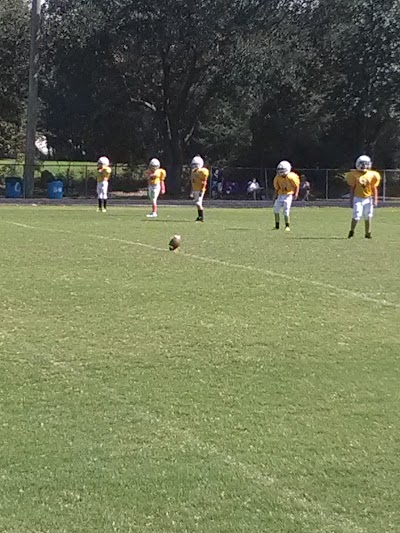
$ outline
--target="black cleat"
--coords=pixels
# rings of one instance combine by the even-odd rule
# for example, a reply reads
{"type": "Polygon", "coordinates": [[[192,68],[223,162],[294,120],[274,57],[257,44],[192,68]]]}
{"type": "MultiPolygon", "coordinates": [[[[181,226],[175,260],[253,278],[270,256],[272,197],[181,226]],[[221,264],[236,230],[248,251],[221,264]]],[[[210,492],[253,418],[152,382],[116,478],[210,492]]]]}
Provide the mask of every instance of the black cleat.
{"type": "Polygon", "coordinates": [[[204,221],[203,217],[197,217],[195,221],[198,222],[204,222],[204,221]]]}
{"type": "Polygon", "coordinates": [[[366,233],[365,236],[366,239],[372,239],[372,237],[371,233],[366,233]]]}
{"type": "Polygon", "coordinates": [[[354,231],[350,230],[348,235],[348,239],[353,238],[354,236],[354,231]]]}

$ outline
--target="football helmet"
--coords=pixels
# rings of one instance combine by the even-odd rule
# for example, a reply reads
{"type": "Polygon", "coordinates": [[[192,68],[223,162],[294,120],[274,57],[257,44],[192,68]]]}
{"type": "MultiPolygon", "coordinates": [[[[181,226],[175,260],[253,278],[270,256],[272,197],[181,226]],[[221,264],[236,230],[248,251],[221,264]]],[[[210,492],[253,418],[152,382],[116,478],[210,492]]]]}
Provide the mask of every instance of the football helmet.
{"type": "Polygon", "coordinates": [[[203,168],[204,164],[204,163],[203,159],[199,156],[195,156],[192,160],[190,165],[192,169],[198,169],[203,168]]]}
{"type": "Polygon", "coordinates": [[[370,157],[366,155],[362,155],[357,158],[355,165],[357,170],[361,171],[370,170],[372,166],[372,162],[370,157]]]}
{"type": "Polygon", "coordinates": [[[101,166],[105,167],[110,165],[110,162],[108,158],[104,156],[103,156],[99,158],[97,164],[99,165],[97,166],[101,166]]]}
{"type": "Polygon", "coordinates": [[[154,158],[150,160],[149,164],[149,168],[155,169],[159,169],[161,165],[159,160],[155,158],[154,158]]]}
{"type": "Polygon", "coordinates": [[[279,163],[277,167],[277,174],[280,175],[285,176],[289,174],[291,170],[291,165],[288,161],[284,160],[279,163]]]}

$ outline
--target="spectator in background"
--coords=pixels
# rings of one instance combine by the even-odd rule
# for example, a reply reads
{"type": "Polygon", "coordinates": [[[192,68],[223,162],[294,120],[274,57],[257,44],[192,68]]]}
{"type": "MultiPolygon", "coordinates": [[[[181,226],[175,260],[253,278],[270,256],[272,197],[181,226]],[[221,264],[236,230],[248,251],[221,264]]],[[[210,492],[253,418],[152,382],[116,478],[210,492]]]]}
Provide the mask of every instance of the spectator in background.
{"type": "Polygon", "coordinates": [[[311,188],[310,183],[307,179],[307,178],[303,173],[300,177],[300,200],[305,201],[309,201],[310,191],[311,188]]]}
{"type": "Polygon", "coordinates": [[[212,182],[211,186],[212,186],[211,192],[212,198],[217,199],[222,197],[223,183],[223,171],[217,168],[213,170],[212,178],[212,182]]]}
{"type": "Polygon", "coordinates": [[[261,188],[256,178],[253,178],[255,179],[249,181],[247,184],[247,191],[248,195],[252,196],[254,200],[257,200],[257,195],[260,195],[261,188]]]}

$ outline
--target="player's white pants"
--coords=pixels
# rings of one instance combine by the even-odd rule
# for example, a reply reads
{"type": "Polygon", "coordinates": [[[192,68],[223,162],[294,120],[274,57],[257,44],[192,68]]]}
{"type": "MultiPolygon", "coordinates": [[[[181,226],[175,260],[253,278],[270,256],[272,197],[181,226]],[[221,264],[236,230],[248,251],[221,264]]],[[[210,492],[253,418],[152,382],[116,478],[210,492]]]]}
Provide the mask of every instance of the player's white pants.
{"type": "Polygon", "coordinates": [[[98,199],[105,200],[109,199],[108,198],[108,188],[109,182],[106,180],[97,183],[97,191],[98,199]]]}
{"type": "Polygon", "coordinates": [[[360,221],[362,217],[365,219],[371,219],[373,216],[373,212],[374,208],[373,203],[373,198],[371,197],[364,198],[358,197],[354,197],[353,204],[353,213],[352,218],[357,221],[360,221]]]}
{"type": "Polygon", "coordinates": [[[205,191],[193,191],[193,198],[196,206],[200,209],[204,208],[203,207],[203,198],[204,200],[205,191]]]}
{"type": "Polygon", "coordinates": [[[149,185],[148,188],[148,194],[151,201],[155,204],[157,203],[157,200],[160,194],[161,189],[161,185],[159,184],[155,185],[149,185]]]}
{"type": "Polygon", "coordinates": [[[277,199],[275,200],[274,207],[274,213],[278,215],[280,211],[283,207],[283,212],[284,216],[288,217],[289,216],[292,203],[293,199],[293,194],[285,194],[283,195],[278,195],[277,199]]]}

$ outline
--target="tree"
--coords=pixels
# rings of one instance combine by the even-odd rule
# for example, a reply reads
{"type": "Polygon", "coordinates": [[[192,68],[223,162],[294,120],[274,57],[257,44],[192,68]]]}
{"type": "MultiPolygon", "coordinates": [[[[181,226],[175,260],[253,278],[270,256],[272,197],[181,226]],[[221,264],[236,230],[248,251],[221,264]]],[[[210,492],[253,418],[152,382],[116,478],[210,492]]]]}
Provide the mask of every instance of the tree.
{"type": "Polygon", "coordinates": [[[15,157],[22,148],[23,138],[22,125],[24,117],[25,103],[27,91],[29,44],[29,13],[27,3],[23,0],[11,0],[0,3],[0,128],[0,157],[15,157]]]}
{"type": "Polygon", "coordinates": [[[340,166],[353,164],[356,156],[365,151],[371,154],[378,165],[394,165],[400,156],[399,145],[400,123],[398,91],[400,72],[398,66],[400,62],[400,4],[393,0],[339,0],[333,1],[321,0],[317,2],[296,2],[278,29],[285,39],[273,34],[258,38],[252,54],[259,66],[252,74],[252,84],[260,88],[262,104],[251,120],[253,143],[249,156],[253,161],[258,157],[270,164],[282,157],[288,157],[300,165],[340,166]]]}
{"type": "Polygon", "coordinates": [[[230,93],[230,77],[233,64],[256,24],[260,23],[262,10],[264,19],[273,18],[275,2],[271,0],[266,11],[264,2],[252,0],[203,0],[199,1],[163,0],[132,0],[84,2],[77,0],[51,0],[48,5],[47,20],[48,56],[46,75],[48,81],[45,96],[48,106],[47,122],[59,138],[61,131],[70,138],[77,133],[76,145],[98,144],[100,131],[109,129],[114,120],[109,113],[119,109],[120,128],[129,133],[129,140],[138,146],[142,132],[147,140],[143,149],[148,155],[159,152],[169,165],[170,189],[179,190],[182,165],[202,125],[202,120],[208,113],[208,105],[230,93]],[[132,120],[140,112],[142,117],[136,130],[132,120]],[[61,109],[65,119],[54,128],[56,120],[60,120],[61,109]],[[149,142],[149,131],[153,131],[153,140],[149,142]],[[79,119],[87,125],[78,125],[79,119]],[[97,129],[94,140],[92,132],[97,129]]]}
{"type": "MultiPolygon", "coordinates": [[[[331,75],[327,79],[325,109],[332,109],[335,114],[335,120],[332,124],[331,134],[342,139],[343,154],[352,160],[362,152],[369,152],[379,164],[390,164],[394,162],[395,154],[388,156],[385,146],[393,137],[394,132],[400,133],[400,102],[398,98],[398,88],[400,84],[400,3],[396,0],[337,0],[333,9],[332,3],[324,0],[314,15],[314,22],[320,30],[321,37],[317,44],[325,71],[331,75]]],[[[392,149],[397,150],[391,141],[392,149]]]]}

